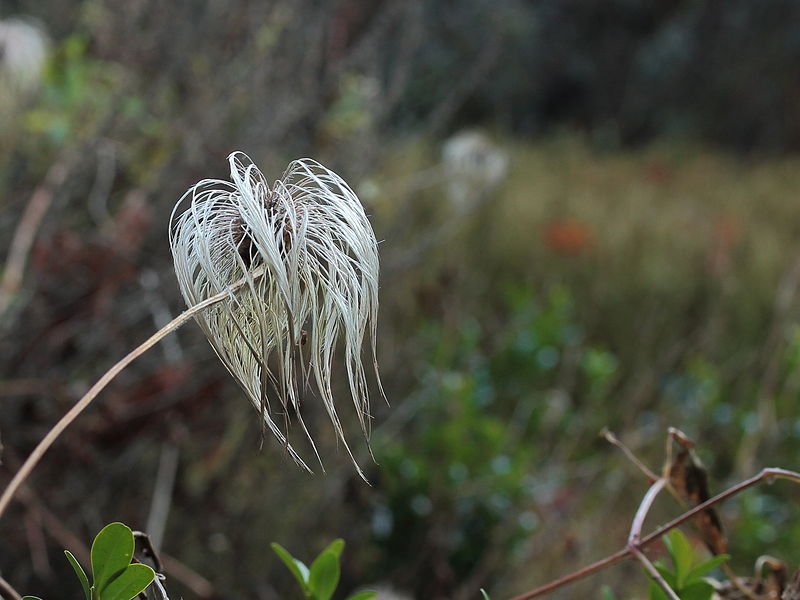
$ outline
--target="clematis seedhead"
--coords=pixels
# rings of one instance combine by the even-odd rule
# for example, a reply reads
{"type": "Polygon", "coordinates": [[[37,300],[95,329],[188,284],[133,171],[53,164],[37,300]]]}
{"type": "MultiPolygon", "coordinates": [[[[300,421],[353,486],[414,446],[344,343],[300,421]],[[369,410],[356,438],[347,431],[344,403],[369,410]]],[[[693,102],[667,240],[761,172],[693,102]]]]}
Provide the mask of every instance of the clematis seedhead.
{"type": "Polygon", "coordinates": [[[326,411],[334,429],[363,478],[345,437],[334,400],[331,382],[337,352],[349,383],[349,393],[366,441],[370,430],[369,393],[361,352],[368,336],[372,365],[380,388],[375,352],[378,299],[379,258],[375,236],[358,197],[340,177],[314,160],[302,159],[291,162],[281,177],[271,185],[247,156],[237,151],[229,156],[231,181],[204,179],[188,190],[175,206],[170,222],[170,243],[180,290],[189,307],[227,290],[230,297],[200,313],[196,319],[220,359],[259,412],[267,429],[280,441],[298,465],[311,470],[286,437],[291,413],[295,415],[321,464],[319,453],[303,420],[302,404],[318,398],[326,411]]]}

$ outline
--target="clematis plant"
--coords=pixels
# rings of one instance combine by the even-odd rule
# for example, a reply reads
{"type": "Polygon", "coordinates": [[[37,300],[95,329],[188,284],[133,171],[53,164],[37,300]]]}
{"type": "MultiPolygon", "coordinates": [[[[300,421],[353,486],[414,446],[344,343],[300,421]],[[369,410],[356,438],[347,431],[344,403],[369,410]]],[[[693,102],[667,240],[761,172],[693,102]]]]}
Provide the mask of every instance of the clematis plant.
{"type": "Polygon", "coordinates": [[[235,153],[229,156],[231,181],[203,180],[189,190],[173,210],[170,242],[181,293],[190,307],[230,289],[229,297],[195,317],[215,351],[256,408],[262,413],[266,427],[283,443],[296,463],[309,469],[273,418],[271,398],[279,400],[284,416],[291,407],[313,447],[314,443],[302,419],[301,400],[312,392],[321,399],[337,435],[352,458],[335,405],[331,388],[332,366],[338,340],[343,337],[345,366],[351,395],[363,433],[368,435],[369,399],[361,352],[365,335],[369,334],[376,376],[375,339],[378,308],[379,259],[376,239],[356,193],[337,175],[312,159],[295,160],[272,186],[245,154],[235,153]]]}
{"type": "Polygon", "coordinates": [[[191,187],[175,206],[170,222],[170,242],[179,286],[189,308],[110,368],[42,439],[0,496],[0,516],[49,447],[111,380],[140,355],[192,318],[196,319],[220,359],[262,415],[265,425],[284,445],[297,464],[310,470],[273,418],[272,402],[279,401],[283,415],[291,408],[320,458],[301,416],[303,398],[318,396],[360,476],[364,477],[346,441],[334,401],[331,383],[334,357],[340,338],[343,342],[344,365],[352,398],[364,436],[368,441],[370,420],[368,390],[361,355],[365,337],[369,336],[373,367],[380,386],[375,357],[379,264],[376,239],[361,204],[353,191],[339,176],[310,158],[293,161],[281,177],[270,186],[256,166],[241,152],[230,154],[231,181],[204,180],[191,187]]]}

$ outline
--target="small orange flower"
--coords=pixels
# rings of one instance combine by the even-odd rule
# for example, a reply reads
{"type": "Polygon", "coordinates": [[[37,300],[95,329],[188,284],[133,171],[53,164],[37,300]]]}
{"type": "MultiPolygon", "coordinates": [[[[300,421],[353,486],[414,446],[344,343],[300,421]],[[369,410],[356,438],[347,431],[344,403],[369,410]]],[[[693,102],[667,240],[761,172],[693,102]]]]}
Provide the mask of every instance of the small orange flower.
{"type": "Polygon", "coordinates": [[[546,225],[544,239],[546,246],[558,254],[567,255],[574,255],[583,251],[593,243],[593,236],[588,226],[583,222],[579,220],[571,218],[565,218],[552,221],[546,225]]]}

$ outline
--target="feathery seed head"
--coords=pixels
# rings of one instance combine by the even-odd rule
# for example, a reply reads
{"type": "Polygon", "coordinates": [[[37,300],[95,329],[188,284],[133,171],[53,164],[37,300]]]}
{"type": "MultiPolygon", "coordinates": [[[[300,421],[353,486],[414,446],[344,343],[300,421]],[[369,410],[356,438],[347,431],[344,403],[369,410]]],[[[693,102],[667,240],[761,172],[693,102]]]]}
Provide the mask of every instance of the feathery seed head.
{"type": "Polygon", "coordinates": [[[42,77],[48,50],[48,39],[43,29],[34,22],[23,18],[8,18],[0,21],[0,79],[1,91],[5,94],[12,93],[19,94],[27,92],[37,87],[42,77]]]}
{"type": "Polygon", "coordinates": [[[344,363],[351,395],[365,438],[369,432],[368,391],[361,353],[364,337],[369,334],[374,369],[377,377],[375,354],[379,264],[376,239],[359,199],[339,176],[310,158],[293,161],[280,178],[271,185],[246,155],[237,152],[230,155],[231,182],[205,179],[189,189],[177,203],[171,217],[170,240],[177,278],[184,299],[189,307],[228,289],[230,297],[199,314],[197,320],[220,359],[264,418],[265,426],[283,443],[294,460],[304,468],[309,469],[274,419],[273,401],[278,401],[285,420],[290,409],[295,413],[319,460],[313,441],[301,418],[301,400],[313,392],[320,397],[337,435],[353,459],[334,404],[331,383],[333,361],[338,340],[343,339],[344,363]]]}

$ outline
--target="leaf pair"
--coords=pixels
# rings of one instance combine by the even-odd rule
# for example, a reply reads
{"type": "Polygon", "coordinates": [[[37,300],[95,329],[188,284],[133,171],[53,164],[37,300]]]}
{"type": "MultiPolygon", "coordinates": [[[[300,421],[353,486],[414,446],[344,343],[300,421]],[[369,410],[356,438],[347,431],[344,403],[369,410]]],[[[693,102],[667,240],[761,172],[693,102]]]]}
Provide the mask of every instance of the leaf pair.
{"type": "MultiPolygon", "coordinates": [[[[316,557],[309,568],[301,560],[294,558],[283,546],[272,542],[271,547],[293,575],[300,586],[305,598],[312,600],[330,600],[339,583],[340,575],[340,558],[345,544],[342,539],[336,539],[316,557]]],[[[368,600],[376,596],[376,592],[368,591],[362,591],[351,596],[346,600],[368,600]]]]}
{"type": "Polygon", "coordinates": [[[91,562],[93,578],[93,584],[90,588],[88,577],[73,555],[67,550],[65,554],[82,585],[86,600],[131,600],[147,588],[155,578],[155,572],[149,566],[137,563],[131,563],[135,547],[133,532],[125,525],[117,522],[109,524],[97,534],[91,548],[91,562]]]}
{"type": "MultiPolygon", "coordinates": [[[[696,553],[687,539],[679,530],[674,529],[662,538],[671,560],[674,571],[661,564],[656,563],[656,567],[666,582],[679,596],[683,600],[710,600],[714,592],[714,588],[702,578],[709,572],[729,559],[729,555],[722,555],[714,556],[706,561],[698,562],[696,553]]],[[[650,600],[666,600],[666,594],[651,579],[649,593],[650,600]]]]}

